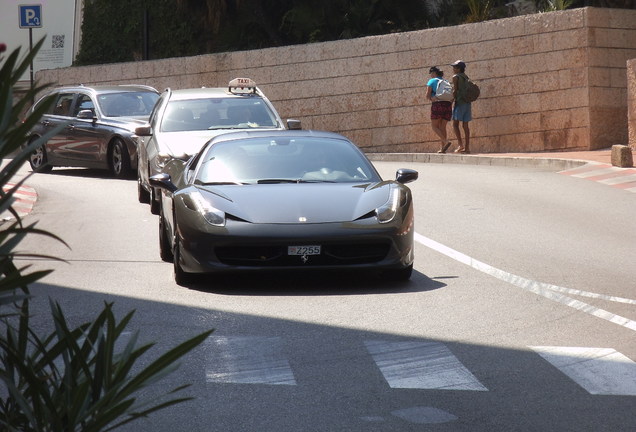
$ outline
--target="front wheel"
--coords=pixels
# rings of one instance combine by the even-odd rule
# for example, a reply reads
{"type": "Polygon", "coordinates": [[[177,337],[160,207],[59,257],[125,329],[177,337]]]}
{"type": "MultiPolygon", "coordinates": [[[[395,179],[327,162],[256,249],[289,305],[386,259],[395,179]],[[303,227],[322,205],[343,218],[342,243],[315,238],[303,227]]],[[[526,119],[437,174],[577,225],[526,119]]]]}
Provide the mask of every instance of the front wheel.
{"type": "Polygon", "coordinates": [[[168,234],[166,230],[166,225],[165,220],[162,213],[159,217],[159,238],[160,256],[163,261],[168,262],[173,261],[173,252],[168,238],[168,234]]]}
{"type": "Polygon", "coordinates": [[[150,201],[150,193],[142,186],[141,179],[138,174],[137,182],[138,194],[138,201],[143,204],[148,204],[150,201]]]}
{"type": "Polygon", "coordinates": [[[150,199],[149,197],[150,203],[150,210],[152,214],[157,215],[160,213],[161,203],[161,194],[157,192],[157,189],[151,186],[150,199]]]}
{"type": "Polygon", "coordinates": [[[186,287],[192,282],[193,276],[192,274],[184,271],[180,265],[181,255],[180,247],[180,242],[177,235],[175,234],[174,246],[173,253],[173,262],[175,282],[177,283],[177,285],[186,287]]]}
{"type": "Polygon", "coordinates": [[[109,163],[112,174],[116,178],[124,178],[129,175],[131,168],[130,156],[124,143],[121,139],[115,139],[111,145],[109,163]]]}
{"type": "Polygon", "coordinates": [[[48,164],[48,160],[46,150],[43,144],[42,146],[32,152],[29,158],[29,162],[31,169],[35,172],[40,172],[44,173],[52,171],[52,166],[48,164]]]}

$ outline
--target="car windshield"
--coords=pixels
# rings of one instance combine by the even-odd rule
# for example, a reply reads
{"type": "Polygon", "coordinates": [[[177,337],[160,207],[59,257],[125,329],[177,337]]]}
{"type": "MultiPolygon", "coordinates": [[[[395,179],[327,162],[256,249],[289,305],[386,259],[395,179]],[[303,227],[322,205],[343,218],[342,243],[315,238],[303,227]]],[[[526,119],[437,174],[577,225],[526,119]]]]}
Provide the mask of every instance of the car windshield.
{"type": "Polygon", "coordinates": [[[251,97],[243,98],[218,98],[183,100],[175,100],[169,102],[161,124],[161,131],[165,132],[225,129],[278,128],[279,124],[276,116],[263,99],[251,97]]]}
{"type": "Polygon", "coordinates": [[[344,139],[311,137],[265,137],[223,142],[218,143],[208,148],[199,161],[200,165],[196,173],[195,184],[262,184],[330,182],[338,183],[380,181],[379,176],[371,164],[352,143],[344,139]]]}
{"type": "Polygon", "coordinates": [[[128,92],[100,94],[97,99],[98,103],[102,112],[108,117],[148,117],[159,97],[155,92],[148,91],[146,92],[128,92]]]}

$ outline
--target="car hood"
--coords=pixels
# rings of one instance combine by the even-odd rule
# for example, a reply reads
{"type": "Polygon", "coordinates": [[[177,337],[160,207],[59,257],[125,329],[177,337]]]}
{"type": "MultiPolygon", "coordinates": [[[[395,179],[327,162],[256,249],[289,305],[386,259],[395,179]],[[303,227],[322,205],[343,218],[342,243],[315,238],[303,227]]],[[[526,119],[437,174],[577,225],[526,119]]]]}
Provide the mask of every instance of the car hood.
{"type": "Polygon", "coordinates": [[[100,123],[111,126],[127,130],[133,133],[137,127],[147,124],[148,118],[146,117],[108,117],[102,119],[100,123]]]}
{"type": "Polygon", "coordinates": [[[160,148],[158,152],[168,154],[174,156],[181,156],[184,154],[190,156],[198,152],[206,142],[214,137],[223,133],[226,133],[230,130],[218,130],[210,130],[178,132],[162,132],[158,134],[157,139],[160,148]]]}
{"type": "Polygon", "coordinates": [[[255,185],[237,185],[217,187],[200,187],[201,192],[216,208],[234,216],[252,223],[278,223],[282,224],[346,222],[355,220],[361,217],[386,203],[389,197],[392,181],[371,184],[367,183],[327,183],[255,185]]]}

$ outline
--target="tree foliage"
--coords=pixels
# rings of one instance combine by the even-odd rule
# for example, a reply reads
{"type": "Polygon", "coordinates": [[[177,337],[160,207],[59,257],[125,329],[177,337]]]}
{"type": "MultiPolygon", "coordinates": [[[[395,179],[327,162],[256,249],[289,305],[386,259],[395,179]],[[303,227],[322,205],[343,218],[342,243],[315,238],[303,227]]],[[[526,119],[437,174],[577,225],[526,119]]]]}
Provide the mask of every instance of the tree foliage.
{"type": "MultiPolygon", "coordinates": [[[[511,10],[507,6],[507,0],[267,0],[151,0],[86,0],[80,52],[76,60],[76,64],[91,64],[138,60],[143,58],[144,46],[144,16],[148,17],[147,33],[148,59],[182,56],[336,40],[476,22],[508,16],[511,10]]],[[[586,6],[636,8],[636,0],[534,0],[538,10],[561,9],[586,6]]]]}

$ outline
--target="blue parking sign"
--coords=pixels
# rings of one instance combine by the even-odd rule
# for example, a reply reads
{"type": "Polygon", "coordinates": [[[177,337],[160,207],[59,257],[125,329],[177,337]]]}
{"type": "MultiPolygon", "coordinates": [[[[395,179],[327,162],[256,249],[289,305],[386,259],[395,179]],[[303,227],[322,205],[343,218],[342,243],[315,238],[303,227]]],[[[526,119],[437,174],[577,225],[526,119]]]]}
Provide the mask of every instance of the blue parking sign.
{"type": "Polygon", "coordinates": [[[42,5],[19,5],[19,28],[38,28],[42,27],[42,5]]]}

